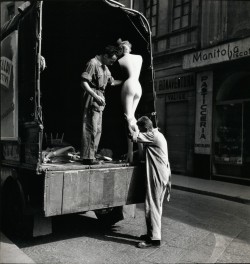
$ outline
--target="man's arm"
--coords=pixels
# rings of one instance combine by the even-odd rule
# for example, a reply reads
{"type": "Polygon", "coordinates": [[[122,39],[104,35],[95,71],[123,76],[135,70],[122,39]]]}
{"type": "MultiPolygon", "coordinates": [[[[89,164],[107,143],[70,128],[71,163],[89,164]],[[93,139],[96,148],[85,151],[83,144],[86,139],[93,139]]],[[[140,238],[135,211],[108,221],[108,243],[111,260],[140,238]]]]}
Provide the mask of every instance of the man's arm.
{"type": "Polygon", "coordinates": [[[82,80],[81,83],[81,87],[89,94],[93,97],[98,104],[98,105],[103,106],[105,105],[105,101],[104,98],[103,98],[96,94],[92,88],[91,88],[89,84],[86,80],[82,80]]]}
{"type": "Polygon", "coordinates": [[[153,132],[134,132],[132,136],[131,141],[139,143],[145,143],[149,144],[153,142],[154,138],[154,136],[153,132]]]}
{"type": "Polygon", "coordinates": [[[111,86],[117,86],[122,84],[124,82],[121,80],[113,80],[113,83],[112,81],[111,86]]]}

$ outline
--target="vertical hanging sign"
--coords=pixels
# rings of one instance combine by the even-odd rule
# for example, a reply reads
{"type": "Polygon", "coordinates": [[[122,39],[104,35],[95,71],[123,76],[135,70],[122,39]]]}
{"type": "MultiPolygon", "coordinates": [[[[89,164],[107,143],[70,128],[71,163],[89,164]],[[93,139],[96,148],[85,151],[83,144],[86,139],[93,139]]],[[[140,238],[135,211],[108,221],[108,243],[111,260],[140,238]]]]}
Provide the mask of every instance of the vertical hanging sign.
{"type": "Polygon", "coordinates": [[[211,154],[211,145],[212,123],[212,101],[213,79],[213,72],[203,72],[197,74],[196,102],[196,116],[195,139],[195,154],[211,154]]]}

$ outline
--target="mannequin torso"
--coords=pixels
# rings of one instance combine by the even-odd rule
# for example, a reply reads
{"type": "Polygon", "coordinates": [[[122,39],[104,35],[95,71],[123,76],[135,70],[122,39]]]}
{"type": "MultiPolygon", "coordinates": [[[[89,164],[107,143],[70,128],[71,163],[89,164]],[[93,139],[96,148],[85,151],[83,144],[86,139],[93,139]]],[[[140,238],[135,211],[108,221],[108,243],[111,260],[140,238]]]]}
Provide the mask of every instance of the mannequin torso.
{"type": "MultiPolygon", "coordinates": [[[[124,112],[125,117],[127,121],[129,134],[132,134],[132,131],[137,131],[138,129],[137,124],[136,126],[135,112],[142,94],[142,89],[139,80],[140,73],[142,65],[142,56],[128,53],[130,52],[125,52],[123,57],[121,57],[118,61],[122,70],[124,77],[124,82],[122,86],[121,95],[121,101],[123,106],[124,112]]],[[[132,162],[133,160],[133,145],[132,141],[128,138],[128,146],[127,161],[132,162]]]]}
{"type": "Polygon", "coordinates": [[[121,58],[118,61],[125,77],[125,80],[122,87],[121,96],[122,102],[124,109],[125,114],[127,115],[128,119],[133,119],[134,117],[135,111],[139,102],[139,100],[142,94],[142,91],[141,86],[139,82],[139,78],[142,64],[142,57],[139,55],[125,53],[125,55],[121,58]]]}

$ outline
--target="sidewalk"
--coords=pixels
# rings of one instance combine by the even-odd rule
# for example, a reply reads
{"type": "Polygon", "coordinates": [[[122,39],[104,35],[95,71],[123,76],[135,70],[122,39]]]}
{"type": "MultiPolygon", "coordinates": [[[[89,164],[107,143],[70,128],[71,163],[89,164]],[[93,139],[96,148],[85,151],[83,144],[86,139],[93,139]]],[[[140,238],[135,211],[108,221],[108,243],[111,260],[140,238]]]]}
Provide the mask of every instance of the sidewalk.
{"type": "Polygon", "coordinates": [[[36,263],[31,259],[21,250],[14,244],[1,232],[0,235],[0,263],[36,263]]]}
{"type": "Polygon", "coordinates": [[[186,191],[198,193],[225,199],[250,205],[250,186],[247,186],[219,181],[202,179],[186,176],[177,175],[172,173],[172,188],[186,191]]]}
{"type": "MultiPolygon", "coordinates": [[[[247,186],[229,183],[211,180],[207,180],[185,176],[173,174],[172,177],[172,188],[181,190],[186,191],[198,193],[225,199],[250,205],[250,186],[247,186]]],[[[20,249],[1,233],[0,242],[0,263],[36,263],[25,254],[24,254],[22,250],[20,249]]]]}

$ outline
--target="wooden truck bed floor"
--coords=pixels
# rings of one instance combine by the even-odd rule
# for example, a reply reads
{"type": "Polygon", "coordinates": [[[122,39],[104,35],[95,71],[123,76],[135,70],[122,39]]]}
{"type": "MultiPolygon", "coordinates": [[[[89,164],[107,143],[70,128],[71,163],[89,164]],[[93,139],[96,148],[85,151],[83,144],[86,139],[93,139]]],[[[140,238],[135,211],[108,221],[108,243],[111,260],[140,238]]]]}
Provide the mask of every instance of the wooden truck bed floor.
{"type": "Polygon", "coordinates": [[[75,170],[94,169],[112,168],[127,167],[131,167],[128,163],[116,161],[111,161],[113,162],[104,162],[100,164],[96,165],[84,165],[79,162],[59,163],[44,163],[40,165],[40,170],[43,171],[62,171],[75,170]]]}

